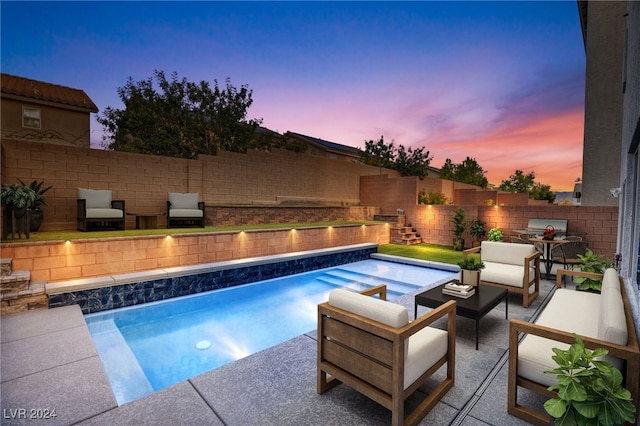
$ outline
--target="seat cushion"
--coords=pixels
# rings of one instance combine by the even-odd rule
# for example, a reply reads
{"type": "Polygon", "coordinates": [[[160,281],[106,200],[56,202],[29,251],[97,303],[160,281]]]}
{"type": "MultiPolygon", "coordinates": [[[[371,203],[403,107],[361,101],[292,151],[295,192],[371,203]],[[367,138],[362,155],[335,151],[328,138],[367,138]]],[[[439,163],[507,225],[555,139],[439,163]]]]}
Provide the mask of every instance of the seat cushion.
{"type": "Polygon", "coordinates": [[[171,209],[198,209],[198,205],[199,193],[173,193],[169,192],[168,195],[168,200],[171,204],[171,209]]]}
{"type": "Polygon", "coordinates": [[[123,218],[123,211],[118,209],[106,208],[86,208],[86,218],[95,219],[119,219],[123,218]]]}
{"type": "MultiPolygon", "coordinates": [[[[485,267],[481,272],[481,281],[493,282],[520,288],[523,288],[524,266],[520,265],[516,265],[483,261],[485,267]]],[[[531,280],[535,275],[535,269],[530,268],[529,274],[531,280]]]]}
{"type": "Polygon", "coordinates": [[[402,327],[408,324],[408,313],[405,307],[370,296],[366,296],[343,288],[330,291],[328,301],[330,305],[368,318],[392,327],[402,327]]]}
{"type": "Polygon", "coordinates": [[[111,208],[112,194],[112,190],[97,190],[82,188],[78,188],[77,191],[78,195],[78,199],[86,199],[86,209],[95,208],[104,208],[109,209],[111,208]]]}
{"type": "Polygon", "coordinates": [[[169,209],[169,218],[185,218],[187,217],[192,218],[202,218],[204,212],[199,209],[169,209]]]}
{"type": "MultiPolygon", "coordinates": [[[[558,329],[588,337],[597,338],[599,317],[598,312],[601,298],[598,294],[565,289],[557,289],[552,298],[537,320],[536,324],[558,329]]],[[[556,377],[552,374],[545,374],[544,371],[551,370],[557,366],[552,358],[554,354],[552,348],[566,349],[571,345],[532,335],[527,335],[519,345],[518,356],[518,375],[547,386],[557,383],[556,377]]],[[[620,363],[612,359],[606,359],[615,365],[620,363]]]]}
{"type": "Polygon", "coordinates": [[[404,383],[404,389],[408,388],[414,382],[426,371],[447,353],[448,345],[448,335],[446,331],[430,327],[426,327],[409,337],[405,346],[405,360],[404,383]]]}

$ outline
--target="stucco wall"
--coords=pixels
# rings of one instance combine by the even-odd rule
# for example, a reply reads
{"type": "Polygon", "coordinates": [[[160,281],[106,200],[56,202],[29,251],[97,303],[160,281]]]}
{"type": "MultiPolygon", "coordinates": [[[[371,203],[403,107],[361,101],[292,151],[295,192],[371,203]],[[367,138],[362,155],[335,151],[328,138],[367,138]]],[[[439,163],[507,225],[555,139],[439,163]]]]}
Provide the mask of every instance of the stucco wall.
{"type": "Polygon", "coordinates": [[[29,141],[41,141],[52,144],[59,144],[85,148],[90,148],[90,113],[22,101],[2,98],[1,104],[2,138],[29,141]],[[25,128],[22,125],[23,106],[40,110],[41,124],[41,129],[25,128]]]}

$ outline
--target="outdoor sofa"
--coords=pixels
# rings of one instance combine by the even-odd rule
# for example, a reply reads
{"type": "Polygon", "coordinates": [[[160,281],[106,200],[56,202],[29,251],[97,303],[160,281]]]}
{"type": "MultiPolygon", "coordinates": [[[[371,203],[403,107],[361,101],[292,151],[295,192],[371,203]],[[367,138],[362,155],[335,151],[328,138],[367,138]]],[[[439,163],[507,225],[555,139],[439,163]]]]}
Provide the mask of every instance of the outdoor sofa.
{"type": "Polygon", "coordinates": [[[614,268],[605,270],[604,275],[570,270],[558,270],[557,287],[551,299],[542,312],[533,323],[517,320],[510,320],[509,339],[508,412],[533,424],[550,424],[551,418],[547,414],[522,405],[518,401],[518,387],[522,387],[551,398],[556,394],[546,389],[557,382],[556,375],[543,373],[558,367],[552,359],[553,353],[552,348],[566,349],[575,342],[573,332],[580,336],[588,349],[603,348],[608,350],[607,360],[621,371],[625,379],[625,386],[631,393],[634,405],[638,408],[640,373],[640,352],[637,335],[629,302],[622,279],[614,268]],[[563,275],[572,276],[580,276],[603,280],[601,294],[562,288],[563,275]],[[527,334],[519,343],[519,333],[527,334]]]}

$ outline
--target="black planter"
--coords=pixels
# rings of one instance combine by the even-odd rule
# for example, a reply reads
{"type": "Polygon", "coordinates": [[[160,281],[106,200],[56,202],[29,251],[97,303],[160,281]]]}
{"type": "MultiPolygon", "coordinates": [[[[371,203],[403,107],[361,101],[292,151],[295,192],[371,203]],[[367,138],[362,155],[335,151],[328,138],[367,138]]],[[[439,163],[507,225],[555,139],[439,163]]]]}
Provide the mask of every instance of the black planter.
{"type": "Polygon", "coordinates": [[[42,222],[43,218],[43,211],[39,209],[31,209],[30,212],[30,232],[38,232],[42,222]]]}

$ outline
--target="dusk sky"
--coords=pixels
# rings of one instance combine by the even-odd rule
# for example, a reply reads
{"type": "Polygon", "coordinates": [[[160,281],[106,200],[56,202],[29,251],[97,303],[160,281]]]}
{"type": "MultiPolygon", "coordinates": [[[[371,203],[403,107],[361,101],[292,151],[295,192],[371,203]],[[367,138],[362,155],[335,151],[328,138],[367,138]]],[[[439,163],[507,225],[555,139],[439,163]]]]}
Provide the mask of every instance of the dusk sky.
{"type": "MultiPolygon", "coordinates": [[[[585,56],[576,1],[510,2],[204,2],[1,2],[1,72],[84,90],[102,111],[108,106],[123,108],[116,91],[131,77],[135,82],[152,76],[155,69],[195,82],[231,79],[233,86],[249,85],[254,99],[247,118],[263,118],[263,126],[280,133],[290,131],[362,148],[366,140],[379,139],[414,148],[425,146],[433,157],[431,165],[440,168],[447,157],[457,164],[470,155],[486,170],[489,182],[497,185],[517,169],[536,173],[536,180],[558,191],[570,191],[576,178],[581,176],[584,109],[585,56]]],[[[92,116],[92,146],[101,147],[102,128],[92,116]]]]}

